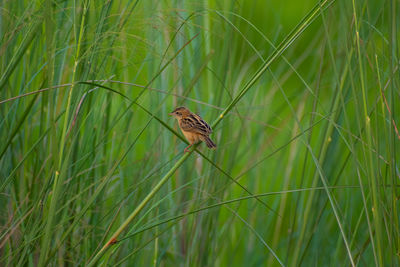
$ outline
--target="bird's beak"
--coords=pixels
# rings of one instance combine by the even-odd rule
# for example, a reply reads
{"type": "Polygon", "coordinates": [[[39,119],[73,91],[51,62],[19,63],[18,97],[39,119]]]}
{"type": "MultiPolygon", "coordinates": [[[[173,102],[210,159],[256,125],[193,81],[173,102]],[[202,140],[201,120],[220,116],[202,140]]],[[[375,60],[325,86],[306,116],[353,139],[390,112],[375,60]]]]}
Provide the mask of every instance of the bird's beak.
{"type": "Polygon", "coordinates": [[[173,116],[174,115],[173,111],[172,113],[170,113],[167,115],[173,116]]]}

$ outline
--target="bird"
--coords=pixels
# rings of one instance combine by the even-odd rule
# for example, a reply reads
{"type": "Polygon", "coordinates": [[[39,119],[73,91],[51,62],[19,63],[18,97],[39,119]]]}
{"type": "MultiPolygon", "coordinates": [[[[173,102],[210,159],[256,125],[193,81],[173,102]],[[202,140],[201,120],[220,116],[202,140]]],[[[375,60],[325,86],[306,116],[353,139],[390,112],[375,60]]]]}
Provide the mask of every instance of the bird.
{"type": "Polygon", "coordinates": [[[188,152],[191,146],[198,143],[202,141],[206,143],[207,147],[211,149],[215,149],[217,147],[215,143],[208,137],[212,132],[211,127],[198,115],[193,113],[185,107],[178,107],[168,115],[174,116],[177,120],[180,128],[185,137],[190,143],[184,150],[184,152],[188,152]]]}

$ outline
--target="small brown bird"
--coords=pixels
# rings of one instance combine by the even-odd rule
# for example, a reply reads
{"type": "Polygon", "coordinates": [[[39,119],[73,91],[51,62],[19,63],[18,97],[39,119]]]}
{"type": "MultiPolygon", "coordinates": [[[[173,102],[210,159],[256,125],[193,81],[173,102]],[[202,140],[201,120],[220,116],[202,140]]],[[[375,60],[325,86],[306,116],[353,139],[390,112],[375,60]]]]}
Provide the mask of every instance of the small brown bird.
{"type": "Polygon", "coordinates": [[[188,152],[188,150],[192,145],[197,143],[201,141],[205,142],[208,148],[216,149],[216,144],[208,137],[212,132],[211,127],[199,116],[193,113],[188,109],[184,107],[177,107],[174,111],[168,114],[175,117],[178,121],[179,126],[182,132],[188,141],[189,141],[190,145],[185,148],[183,152],[188,152]]]}

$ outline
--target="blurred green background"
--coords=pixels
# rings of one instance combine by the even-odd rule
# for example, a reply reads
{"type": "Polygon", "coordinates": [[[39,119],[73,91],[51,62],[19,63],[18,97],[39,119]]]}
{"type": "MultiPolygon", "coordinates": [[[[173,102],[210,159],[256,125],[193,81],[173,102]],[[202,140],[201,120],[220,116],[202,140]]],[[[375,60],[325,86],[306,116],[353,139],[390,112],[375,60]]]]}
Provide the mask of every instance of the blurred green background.
{"type": "Polygon", "coordinates": [[[118,1],[6,0],[0,3],[0,265],[5,266],[135,266],[400,266],[399,190],[400,112],[399,40],[400,4],[397,0],[217,1],[118,1]],[[175,120],[166,115],[178,106],[185,106],[199,114],[214,127],[211,137],[219,147],[213,152],[203,144],[196,147],[200,153],[183,154],[185,145],[175,120]]]}

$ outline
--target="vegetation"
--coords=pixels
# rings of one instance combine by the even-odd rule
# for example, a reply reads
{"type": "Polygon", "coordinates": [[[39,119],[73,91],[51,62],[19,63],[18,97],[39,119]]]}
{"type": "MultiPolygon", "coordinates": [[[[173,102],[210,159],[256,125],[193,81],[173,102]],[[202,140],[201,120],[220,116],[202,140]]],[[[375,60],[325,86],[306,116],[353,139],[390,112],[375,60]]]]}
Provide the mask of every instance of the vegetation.
{"type": "Polygon", "coordinates": [[[112,0],[108,1],[14,0],[0,3],[0,265],[5,266],[263,266],[400,266],[399,188],[400,114],[399,38],[400,6],[396,0],[214,1],[148,1],[112,0]],[[203,143],[189,153],[183,153],[186,142],[173,119],[166,115],[178,106],[185,106],[198,113],[213,126],[212,138],[218,146],[216,150],[208,150],[203,143]]]}

